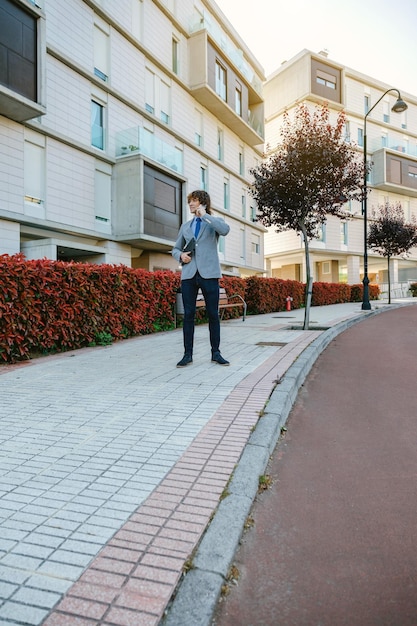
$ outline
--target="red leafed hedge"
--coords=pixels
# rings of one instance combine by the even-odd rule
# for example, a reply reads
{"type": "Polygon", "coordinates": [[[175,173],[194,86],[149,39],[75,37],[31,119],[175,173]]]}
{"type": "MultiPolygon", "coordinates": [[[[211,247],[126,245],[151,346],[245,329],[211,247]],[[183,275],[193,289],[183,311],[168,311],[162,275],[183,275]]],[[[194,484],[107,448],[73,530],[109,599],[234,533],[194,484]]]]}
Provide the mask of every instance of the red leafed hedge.
{"type": "Polygon", "coordinates": [[[25,260],[22,255],[13,256],[3,255],[0,259],[0,355],[3,361],[13,361],[29,357],[30,353],[58,351],[78,348],[98,342],[107,337],[111,340],[154,331],[156,327],[165,325],[173,322],[173,303],[180,278],[172,272],[148,272],[144,270],[134,270],[124,266],[95,265],[44,260],[25,260]]]}
{"type": "MultiPolygon", "coordinates": [[[[174,328],[174,309],[177,291],[180,285],[180,274],[169,271],[149,272],[124,266],[83,264],[45,260],[26,260],[23,255],[0,255],[0,362],[11,362],[29,358],[33,355],[74,349],[89,345],[110,343],[114,340],[174,328]]],[[[291,307],[295,309],[304,306],[305,285],[297,281],[258,277],[223,277],[220,282],[229,296],[237,293],[246,301],[248,314],[262,314],[285,310],[287,296],[292,298],[291,307]]],[[[314,283],[312,305],[321,305],[362,300],[362,285],[314,283]]],[[[224,319],[242,315],[241,307],[224,309],[224,319]]],[[[378,299],[379,287],[370,285],[370,299],[378,299]]],[[[197,316],[204,317],[204,308],[197,316]]]]}
{"type": "Polygon", "coordinates": [[[284,280],[276,278],[250,277],[245,280],[246,284],[246,293],[245,297],[248,307],[248,311],[254,314],[263,314],[286,309],[286,297],[293,297],[291,305],[294,309],[300,308],[304,302],[305,286],[299,282],[291,280],[284,280]]]}

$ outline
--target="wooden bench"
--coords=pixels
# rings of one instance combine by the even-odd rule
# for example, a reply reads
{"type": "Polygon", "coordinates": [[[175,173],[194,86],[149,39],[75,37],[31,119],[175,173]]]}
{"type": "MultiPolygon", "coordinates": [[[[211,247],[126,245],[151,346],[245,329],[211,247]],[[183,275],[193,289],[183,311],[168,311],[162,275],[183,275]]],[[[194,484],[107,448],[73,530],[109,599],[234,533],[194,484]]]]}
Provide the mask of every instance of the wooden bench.
{"type": "MultiPolygon", "coordinates": [[[[220,287],[219,292],[219,310],[221,319],[223,319],[223,311],[228,308],[239,307],[243,308],[243,314],[242,321],[245,321],[247,310],[247,304],[243,298],[238,293],[228,296],[224,287],[220,287]]],[[[175,326],[177,326],[177,316],[184,316],[184,310],[181,293],[177,293],[175,312],[175,326]]],[[[197,294],[196,305],[196,310],[202,309],[206,306],[203,294],[200,289],[197,294]]]]}

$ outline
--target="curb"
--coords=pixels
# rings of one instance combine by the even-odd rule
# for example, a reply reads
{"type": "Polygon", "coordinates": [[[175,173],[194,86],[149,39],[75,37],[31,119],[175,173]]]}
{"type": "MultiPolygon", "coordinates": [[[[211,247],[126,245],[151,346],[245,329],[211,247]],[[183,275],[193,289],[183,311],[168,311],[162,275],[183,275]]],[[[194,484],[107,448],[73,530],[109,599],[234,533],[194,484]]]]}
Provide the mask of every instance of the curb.
{"type": "Polygon", "coordinates": [[[211,626],[222,588],[225,583],[243,532],[245,522],[250,512],[259,487],[259,476],[264,474],[266,467],[302,385],[318,357],[335,337],[353,325],[385,310],[382,308],[363,313],[345,320],[325,331],[311,343],[288,369],[281,381],[272,392],[263,415],[249,439],[228,485],[228,496],[219,503],[212,520],[205,532],[193,556],[193,568],[182,578],[161,622],[161,626],[211,626]]]}

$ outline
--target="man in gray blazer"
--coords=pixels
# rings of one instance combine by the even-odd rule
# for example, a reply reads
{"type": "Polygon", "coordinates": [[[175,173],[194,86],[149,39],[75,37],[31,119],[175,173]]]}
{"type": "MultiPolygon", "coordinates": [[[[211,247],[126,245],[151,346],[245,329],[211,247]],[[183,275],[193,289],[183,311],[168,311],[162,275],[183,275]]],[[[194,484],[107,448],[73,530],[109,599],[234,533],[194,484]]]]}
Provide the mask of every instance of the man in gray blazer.
{"type": "Polygon", "coordinates": [[[181,289],[184,308],[183,334],[184,346],[184,357],[177,363],[177,367],[184,367],[192,363],[197,292],[200,287],[204,297],[209,321],[209,332],[211,348],[212,361],[222,365],[230,365],[220,352],[219,286],[221,271],[217,245],[219,236],[228,234],[230,227],[223,219],[211,215],[210,195],[202,190],[197,190],[190,193],[187,198],[192,218],[181,226],[176,243],[172,251],[172,256],[182,265],[181,282],[181,289]]]}

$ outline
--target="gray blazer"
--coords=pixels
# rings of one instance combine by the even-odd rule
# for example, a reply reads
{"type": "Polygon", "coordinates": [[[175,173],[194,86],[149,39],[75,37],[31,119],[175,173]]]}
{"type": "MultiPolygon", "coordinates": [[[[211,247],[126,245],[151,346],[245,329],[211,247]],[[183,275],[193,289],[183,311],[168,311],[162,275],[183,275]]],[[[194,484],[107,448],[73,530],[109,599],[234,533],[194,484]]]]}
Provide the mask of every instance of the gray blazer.
{"type": "MultiPolygon", "coordinates": [[[[215,217],[206,213],[202,219],[200,231],[195,245],[195,249],[192,253],[191,263],[182,264],[182,269],[181,280],[191,279],[198,272],[204,278],[219,278],[222,276],[218,254],[217,243],[220,235],[226,236],[231,228],[222,218],[215,217]]],[[[182,225],[179,232],[178,237],[172,252],[172,256],[180,263],[180,256],[185,246],[194,236],[194,230],[192,226],[193,218],[182,225]]]]}

